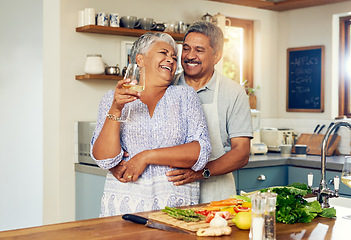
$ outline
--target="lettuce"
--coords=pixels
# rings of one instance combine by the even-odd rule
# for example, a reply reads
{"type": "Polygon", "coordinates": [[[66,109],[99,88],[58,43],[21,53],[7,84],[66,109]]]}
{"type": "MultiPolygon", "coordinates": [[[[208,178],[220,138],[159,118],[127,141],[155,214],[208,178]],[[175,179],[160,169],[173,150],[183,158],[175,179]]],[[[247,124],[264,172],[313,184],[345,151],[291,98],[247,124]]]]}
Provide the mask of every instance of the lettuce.
{"type": "Polygon", "coordinates": [[[299,222],[302,223],[306,223],[311,222],[314,218],[318,216],[332,218],[336,216],[336,212],[334,208],[322,209],[319,201],[307,202],[303,197],[312,191],[306,186],[308,185],[301,183],[296,183],[283,187],[273,187],[260,190],[261,192],[265,192],[269,191],[277,193],[276,212],[276,221],[282,223],[291,224],[299,222]]]}

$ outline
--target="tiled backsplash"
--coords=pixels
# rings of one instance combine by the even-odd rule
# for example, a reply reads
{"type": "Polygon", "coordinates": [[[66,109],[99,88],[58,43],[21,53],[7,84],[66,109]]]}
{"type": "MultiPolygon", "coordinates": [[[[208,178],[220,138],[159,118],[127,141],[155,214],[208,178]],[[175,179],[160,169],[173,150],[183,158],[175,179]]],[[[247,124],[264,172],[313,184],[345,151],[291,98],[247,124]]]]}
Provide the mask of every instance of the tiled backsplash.
{"type": "MultiPolygon", "coordinates": [[[[303,133],[307,133],[311,134],[315,128],[317,124],[321,125],[325,124],[326,126],[320,134],[325,134],[328,126],[331,122],[344,121],[351,123],[351,120],[344,119],[342,120],[332,120],[306,119],[295,119],[273,118],[262,118],[260,122],[261,128],[267,127],[282,128],[288,128],[296,130],[299,136],[303,133]]],[[[341,139],[338,145],[338,148],[341,154],[350,155],[350,151],[351,131],[345,127],[341,127],[338,132],[341,137],[341,139]]]]}

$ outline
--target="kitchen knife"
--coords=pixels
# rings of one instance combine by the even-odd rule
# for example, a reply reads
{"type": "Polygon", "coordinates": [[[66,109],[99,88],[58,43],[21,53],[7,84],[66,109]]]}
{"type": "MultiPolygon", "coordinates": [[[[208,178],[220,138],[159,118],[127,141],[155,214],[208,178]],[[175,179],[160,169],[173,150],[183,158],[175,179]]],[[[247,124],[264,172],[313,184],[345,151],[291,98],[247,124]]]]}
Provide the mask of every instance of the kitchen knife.
{"type": "Polygon", "coordinates": [[[318,131],[317,134],[318,134],[322,131],[325,126],[326,125],[322,125],[318,131]]]}
{"type": "Polygon", "coordinates": [[[142,224],[148,227],[163,230],[173,232],[190,234],[190,232],[174,227],[161,223],[155,222],[149,219],[139,216],[132,214],[125,214],[121,217],[125,220],[127,220],[135,223],[142,224]]]}
{"type": "Polygon", "coordinates": [[[328,131],[334,124],[334,122],[331,122],[326,131],[327,133],[328,131]]]}
{"type": "Polygon", "coordinates": [[[312,135],[311,134],[310,141],[314,135],[317,131],[320,125],[318,124],[315,128],[312,135]]]}
{"type": "Polygon", "coordinates": [[[337,127],[334,131],[334,133],[327,147],[327,152],[329,155],[328,150],[331,146],[332,146],[336,139],[338,135],[338,133],[337,133],[339,129],[339,127],[337,127]]]}
{"type": "MultiPolygon", "coordinates": [[[[326,131],[327,133],[328,131],[334,124],[334,122],[331,122],[328,127],[326,131]]],[[[319,146],[320,149],[322,146],[323,142],[322,140],[319,146]]]]}

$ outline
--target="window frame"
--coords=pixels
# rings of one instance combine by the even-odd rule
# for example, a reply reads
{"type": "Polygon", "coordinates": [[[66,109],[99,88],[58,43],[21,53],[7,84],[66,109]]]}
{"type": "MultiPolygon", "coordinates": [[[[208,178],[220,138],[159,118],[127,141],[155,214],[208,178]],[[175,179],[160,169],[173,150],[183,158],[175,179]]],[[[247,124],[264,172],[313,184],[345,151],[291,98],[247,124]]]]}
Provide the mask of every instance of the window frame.
{"type": "Polygon", "coordinates": [[[230,17],[226,17],[230,20],[230,26],[243,28],[244,32],[244,40],[243,44],[244,46],[243,67],[243,79],[247,79],[249,88],[253,88],[254,84],[253,72],[254,56],[254,21],[252,20],[248,20],[230,17]]]}
{"type": "Polygon", "coordinates": [[[346,65],[347,58],[351,58],[351,56],[347,56],[350,52],[350,44],[351,38],[350,40],[351,22],[351,16],[347,16],[343,17],[340,17],[339,22],[339,41],[340,39],[339,46],[339,116],[338,118],[346,116],[347,118],[351,117],[350,94],[350,77],[346,73],[347,70],[346,65]]]}

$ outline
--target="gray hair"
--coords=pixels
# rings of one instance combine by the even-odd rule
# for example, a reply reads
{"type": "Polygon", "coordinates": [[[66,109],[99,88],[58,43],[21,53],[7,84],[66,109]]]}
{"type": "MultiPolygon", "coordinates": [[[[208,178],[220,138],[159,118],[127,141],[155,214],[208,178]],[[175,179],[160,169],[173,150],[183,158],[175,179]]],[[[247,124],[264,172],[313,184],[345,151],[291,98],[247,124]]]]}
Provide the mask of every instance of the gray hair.
{"type": "Polygon", "coordinates": [[[216,53],[223,50],[224,38],[222,30],[218,26],[211,22],[203,21],[198,21],[200,22],[196,22],[188,28],[187,32],[184,37],[184,41],[190,32],[200,33],[208,37],[210,41],[210,45],[214,51],[214,53],[216,53]]]}
{"type": "Polygon", "coordinates": [[[176,56],[178,52],[178,50],[177,45],[175,41],[169,34],[157,32],[158,33],[151,32],[147,32],[137,39],[133,44],[130,54],[130,62],[132,63],[136,63],[136,58],[137,54],[146,54],[152,45],[157,42],[162,41],[167,43],[171,45],[174,49],[176,56]]]}

